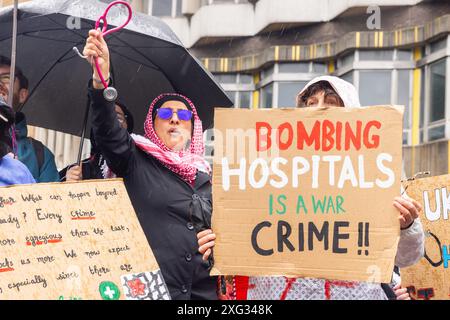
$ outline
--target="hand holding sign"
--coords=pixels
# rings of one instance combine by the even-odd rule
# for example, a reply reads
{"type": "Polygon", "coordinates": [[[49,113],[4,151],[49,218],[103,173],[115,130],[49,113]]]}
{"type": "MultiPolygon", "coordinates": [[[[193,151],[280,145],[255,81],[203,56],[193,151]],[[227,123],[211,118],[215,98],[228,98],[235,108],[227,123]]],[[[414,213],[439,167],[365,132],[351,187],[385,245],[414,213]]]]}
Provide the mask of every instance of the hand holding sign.
{"type": "Polygon", "coordinates": [[[405,195],[404,197],[395,197],[393,205],[395,206],[400,213],[399,220],[401,229],[405,229],[409,227],[413,223],[415,219],[419,217],[419,214],[422,210],[422,206],[415,200],[410,198],[405,195]]]}

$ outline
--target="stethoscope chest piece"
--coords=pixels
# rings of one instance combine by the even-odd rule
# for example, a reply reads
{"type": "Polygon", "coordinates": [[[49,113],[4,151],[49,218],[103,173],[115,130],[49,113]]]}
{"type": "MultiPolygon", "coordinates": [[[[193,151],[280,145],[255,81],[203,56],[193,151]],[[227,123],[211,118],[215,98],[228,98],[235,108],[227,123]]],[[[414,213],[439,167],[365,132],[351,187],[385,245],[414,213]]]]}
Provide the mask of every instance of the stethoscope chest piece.
{"type": "Polygon", "coordinates": [[[117,90],[113,87],[108,86],[110,87],[105,88],[103,92],[103,95],[106,100],[111,102],[116,100],[118,96],[117,90]]]}

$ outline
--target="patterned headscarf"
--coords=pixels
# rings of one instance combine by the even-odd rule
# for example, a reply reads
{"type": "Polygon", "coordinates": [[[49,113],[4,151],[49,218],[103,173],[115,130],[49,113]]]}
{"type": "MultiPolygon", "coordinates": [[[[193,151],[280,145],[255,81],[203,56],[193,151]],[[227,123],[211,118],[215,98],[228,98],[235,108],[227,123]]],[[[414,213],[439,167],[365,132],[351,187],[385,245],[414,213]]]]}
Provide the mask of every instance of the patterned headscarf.
{"type": "Polygon", "coordinates": [[[151,155],[173,172],[177,174],[186,181],[192,185],[195,180],[197,170],[204,172],[211,175],[211,168],[209,164],[204,158],[204,148],[202,124],[195,107],[191,100],[184,96],[179,94],[169,93],[165,93],[160,95],[154,99],[150,106],[145,123],[144,122],[145,137],[140,136],[133,134],[131,135],[138,147],[146,153],[151,155]],[[152,114],[154,113],[154,109],[160,107],[163,101],[169,101],[174,100],[181,101],[192,111],[194,120],[191,141],[188,150],[174,151],[168,148],[161,140],[155,132],[152,114]]]}

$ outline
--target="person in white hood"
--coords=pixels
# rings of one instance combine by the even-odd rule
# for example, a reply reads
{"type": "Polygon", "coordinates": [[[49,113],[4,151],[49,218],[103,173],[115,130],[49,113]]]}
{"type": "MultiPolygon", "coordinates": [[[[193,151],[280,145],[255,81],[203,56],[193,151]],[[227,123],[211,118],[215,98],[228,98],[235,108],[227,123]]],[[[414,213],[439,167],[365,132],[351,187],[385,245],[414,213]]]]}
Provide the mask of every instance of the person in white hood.
{"type": "MultiPolygon", "coordinates": [[[[386,300],[388,297],[382,285],[364,282],[334,281],[323,279],[275,277],[227,277],[228,284],[221,283],[222,289],[227,289],[221,294],[223,299],[274,300],[312,300],[386,300]]],[[[403,193],[403,197],[395,197],[393,204],[398,211],[401,232],[395,262],[396,266],[403,268],[414,264],[419,261],[424,254],[424,233],[419,217],[419,213],[422,209],[420,204],[403,193]]],[[[327,107],[336,106],[348,108],[361,108],[358,94],[355,87],[350,83],[334,76],[321,76],[310,81],[297,96],[297,107],[327,107]]],[[[209,229],[198,233],[199,252],[203,254],[203,259],[207,260],[212,251],[216,237],[212,230],[209,229]]],[[[397,285],[394,289],[398,299],[408,299],[408,293],[397,285]]],[[[384,284],[385,290],[388,285],[384,284]]]]}

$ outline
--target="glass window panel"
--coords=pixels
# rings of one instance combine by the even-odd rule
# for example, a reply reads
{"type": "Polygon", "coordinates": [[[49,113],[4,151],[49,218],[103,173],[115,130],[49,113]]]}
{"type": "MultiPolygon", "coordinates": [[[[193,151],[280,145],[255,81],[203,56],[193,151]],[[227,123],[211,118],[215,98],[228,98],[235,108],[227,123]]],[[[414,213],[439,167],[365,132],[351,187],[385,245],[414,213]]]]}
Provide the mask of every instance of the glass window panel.
{"type": "Polygon", "coordinates": [[[274,72],[274,66],[271,67],[266,69],[264,69],[261,73],[261,79],[263,79],[267,78],[273,74],[274,72]]]}
{"type": "Polygon", "coordinates": [[[431,53],[433,53],[442,49],[446,48],[447,40],[445,37],[444,39],[434,42],[430,44],[430,49],[431,53]]]}
{"type": "Polygon", "coordinates": [[[353,78],[354,74],[353,71],[351,72],[346,73],[343,75],[339,77],[344,80],[353,84],[353,78]]]}
{"type": "Polygon", "coordinates": [[[421,77],[420,96],[420,126],[422,129],[424,125],[425,113],[425,69],[423,66],[421,69],[421,77]]]}
{"type": "Polygon", "coordinates": [[[404,118],[403,127],[404,129],[408,129],[411,127],[410,118],[411,103],[410,100],[410,76],[411,72],[408,70],[398,70],[398,99],[397,104],[405,106],[404,118]]]}
{"type": "Polygon", "coordinates": [[[301,91],[306,84],[306,82],[280,82],[278,85],[278,107],[281,108],[285,108],[289,107],[294,108],[296,107],[296,98],[297,94],[301,91]]]}
{"type": "Polygon", "coordinates": [[[361,104],[364,106],[391,104],[391,71],[360,71],[359,80],[359,89],[361,104]]]}
{"type": "Polygon", "coordinates": [[[236,104],[236,91],[225,91],[225,92],[229,98],[233,103],[235,106],[236,104]]]}
{"type": "Polygon", "coordinates": [[[351,53],[341,57],[338,60],[338,66],[339,68],[342,67],[349,65],[351,65],[354,61],[354,52],[351,52],[351,53]]]}
{"type": "Polygon", "coordinates": [[[271,108],[273,103],[273,83],[262,88],[261,93],[261,108],[271,108]]]}
{"type": "Polygon", "coordinates": [[[177,0],[176,3],[176,16],[182,16],[182,0],[177,0]]]}
{"type": "Polygon", "coordinates": [[[445,94],[446,72],[446,65],[445,60],[442,60],[430,65],[430,122],[432,122],[446,118],[445,117],[445,94]]]}
{"type": "Polygon", "coordinates": [[[445,137],[445,125],[442,126],[429,129],[428,134],[428,140],[431,141],[443,138],[445,137]]]}
{"type": "Polygon", "coordinates": [[[403,131],[403,145],[408,145],[408,143],[409,131],[403,131]]]}
{"type": "Polygon", "coordinates": [[[284,64],[279,64],[279,73],[309,73],[309,63],[282,63],[284,64]]]}
{"type": "Polygon", "coordinates": [[[328,72],[328,65],[325,63],[313,63],[312,72],[317,73],[323,74],[327,74],[328,72]]]}
{"type": "Polygon", "coordinates": [[[233,84],[237,82],[237,75],[235,74],[214,74],[215,79],[221,84],[233,84]]]}
{"type": "Polygon", "coordinates": [[[253,82],[253,77],[252,75],[244,74],[240,74],[240,78],[239,82],[242,84],[252,84],[253,82]]]}
{"type": "Polygon", "coordinates": [[[412,51],[410,50],[398,50],[397,53],[397,60],[402,61],[411,61],[412,59],[412,51]]]}
{"type": "Polygon", "coordinates": [[[239,92],[239,107],[242,108],[250,108],[251,106],[251,100],[252,92],[241,91],[243,92],[239,92]]]}
{"type": "Polygon", "coordinates": [[[361,50],[363,51],[359,51],[359,60],[362,61],[389,61],[393,60],[393,50],[361,50]]]}
{"type": "Polygon", "coordinates": [[[155,16],[161,16],[159,17],[166,16],[172,16],[172,0],[153,0],[152,3],[152,15],[155,16]]]}

